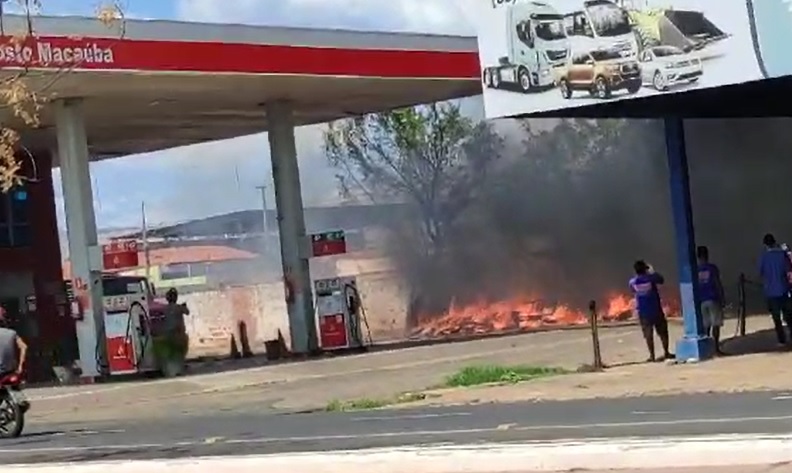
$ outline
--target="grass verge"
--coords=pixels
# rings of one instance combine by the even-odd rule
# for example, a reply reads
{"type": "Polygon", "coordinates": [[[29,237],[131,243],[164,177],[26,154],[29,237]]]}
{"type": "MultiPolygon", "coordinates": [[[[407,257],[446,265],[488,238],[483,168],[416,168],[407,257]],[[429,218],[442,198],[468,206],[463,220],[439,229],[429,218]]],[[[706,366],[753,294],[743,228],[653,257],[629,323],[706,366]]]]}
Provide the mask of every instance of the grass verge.
{"type": "Polygon", "coordinates": [[[427,398],[427,394],[423,393],[404,393],[394,398],[363,398],[341,401],[343,400],[334,400],[328,403],[324,410],[328,412],[343,412],[369,410],[382,408],[399,404],[403,404],[423,400],[427,398]]]}
{"type": "Polygon", "coordinates": [[[514,384],[518,383],[546,377],[568,374],[568,371],[561,368],[551,367],[529,366],[520,365],[514,366],[483,365],[466,367],[455,373],[445,378],[444,387],[467,387],[488,384],[514,384]]]}

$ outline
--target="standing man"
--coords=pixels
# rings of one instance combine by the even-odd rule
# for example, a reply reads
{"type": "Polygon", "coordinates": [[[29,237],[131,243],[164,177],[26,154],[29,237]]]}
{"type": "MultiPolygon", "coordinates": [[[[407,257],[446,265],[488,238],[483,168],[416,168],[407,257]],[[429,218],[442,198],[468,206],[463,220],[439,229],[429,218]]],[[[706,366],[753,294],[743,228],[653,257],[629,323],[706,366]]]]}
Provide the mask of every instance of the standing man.
{"type": "Polygon", "coordinates": [[[700,308],[704,327],[708,335],[713,338],[718,356],[724,356],[720,343],[721,329],[724,322],[724,310],[725,296],[718,266],[709,262],[709,252],[707,246],[699,246],[697,250],[698,266],[698,287],[700,299],[700,308]]]}
{"type": "Polygon", "coordinates": [[[635,276],[629,280],[629,286],[635,298],[637,313],[650,356],[647,362],[663,361],[667,359],[674,359],[669,350],[669,335],[667,319],[664,313],[658,287],[664,283],[664,278],[653,270],[651,266],[642,260],[634,262],[635,276]],[[658,361],[655,353],[654,332],[656,332],[661,341],[664,354],[658,361]]]}
{"type": "Polygon", "coordinates": [[[27,345],[21,337],[12,329],[8,325],[9,323],[5,309],[0,306],[0,377],[15,373],[20,374],[23,372],[28,349],[27,345]]]}
{"type": "Polygon", "coordinates": [[[774,236],[768,233],[762,238],[765,249],[760,259],[759,270],[763,283],[764,292],[768,309],[771,314],[779,346],[787,346],[788,338],[782,322],[786,323],[787,327],[792,328],[792,308],[790,302],[790,289],[789,274],[792,270],[792,265],[787,254],[778,244],[774,236]]]}
{"type": "Polygon", "coordinates": [[[189,342],[185,324],[184,317],[190,313],[186,305],[178,303],[178,291],[174,288],[170,288],[166,294],[167,304],[165,308],[160,333],[155,337],[154,344],[155,353],[161,369],[167,378],[183,374],[189,342]]]}

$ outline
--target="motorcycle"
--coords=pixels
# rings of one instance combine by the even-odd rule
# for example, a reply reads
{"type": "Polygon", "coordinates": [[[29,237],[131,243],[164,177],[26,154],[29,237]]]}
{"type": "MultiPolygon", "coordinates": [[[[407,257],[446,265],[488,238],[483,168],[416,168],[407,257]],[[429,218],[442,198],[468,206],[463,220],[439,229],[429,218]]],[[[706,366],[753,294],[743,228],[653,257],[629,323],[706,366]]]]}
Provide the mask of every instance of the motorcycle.
{"type": "Polygon", "coordinates": [[[25,420],[25,414],[30,409],[30,404],[23,392],[21,387],[23,383],[22,378],[17,374],[10,374],[0,378],[0,439],[5,438],[16,438],[20,437],[24,428],[25,420]]]}

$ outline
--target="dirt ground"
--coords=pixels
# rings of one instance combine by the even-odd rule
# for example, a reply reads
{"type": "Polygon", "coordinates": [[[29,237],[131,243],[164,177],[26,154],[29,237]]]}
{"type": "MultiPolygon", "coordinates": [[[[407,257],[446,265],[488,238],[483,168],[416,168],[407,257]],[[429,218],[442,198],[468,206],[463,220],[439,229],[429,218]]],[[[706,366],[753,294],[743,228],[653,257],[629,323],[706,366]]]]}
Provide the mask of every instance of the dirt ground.
{"type": "MultiPolygon", "coordinates": [[[[189,415],[212,411],[240,411],[246,409],[301,410],[321,409],[334,400],[391,398],[400,393],[422,391],[441,383],[445,377],[466,366],[481,364],[558,366],[573,369],[591,361],[591,337],[585,330],[540,333],[375,352],[360,355],[273,365],[255,366],[227,372],[189,376],[178,379],[76,387],[30,389],[28,394],[34,404],[29,417],[36,422],[97,421],[171,415],[189,415]]],[[[448,404],[486,402],[505,402],[538,399],[568,399],[656,395],[702,391],[792,390],[792,353],[766,352],[775,346],[767,319],[749,321],[749,331],[756,332],[746,337],[729,341],[726,346],[735,356],[695,365],[676,366],[640,363],[647,355],[637,327],[604,329],[601,334],[603,355],[610,368],[604,373],[574,374],[514,385],[433,391],[440,397],[424,400],[420,404],[448,404]]],[[[673,326],[673,338],[679,339],[681,328],[673,326]]],[[[734,326],[726,326],[726,333],[734,333],[734,326]]]]}
{"type": "MultiPolygon", "coordinates": [[[[769,321],[758,319],[753,321],[754,332],[743,338],[735,338],[724,342],[725,350],[732,355],[703,363],[678,365],[663,363],[651,364],[635,362],[635,350],[614,350],[613,346],[605,348],[606,363],[610,362],[610,367],[602,373],[581,373],[537,380],[513,385],[489,386],[461,389],[443,389],[430,391],[435,397],[416,403],[438,405],[501,402],[513,402],[531,400],[562,400],[670,395],[684,393],[731,392],[792,389],[792,352],[775,350],[775,335],[771,330],[769,321]]],[[[675,339],[679,334],[681,327],[674,327],[675,339]]],[[[734,326],[726,326],[727,332],[734,326]]]]}

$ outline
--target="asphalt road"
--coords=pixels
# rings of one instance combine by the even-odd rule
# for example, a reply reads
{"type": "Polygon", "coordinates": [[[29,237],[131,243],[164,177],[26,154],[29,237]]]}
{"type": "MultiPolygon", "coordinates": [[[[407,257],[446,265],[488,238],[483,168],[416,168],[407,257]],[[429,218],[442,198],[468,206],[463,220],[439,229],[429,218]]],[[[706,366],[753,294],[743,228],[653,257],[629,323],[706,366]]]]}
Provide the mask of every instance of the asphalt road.
{"type": "Polygon", "coordinates": [[[349,449],[430,444],[465,444],[489,442],[515,442],[594,438],[678,436],[726,434],[776,434],[792,432],[792,393],[766,393],[697,395],[613,400],[596,400],[389,410],[347,413],[274,414],[270,412],[220,413],[203,417],[177,417],[155,421],[61,426],[31,424],[23,438],[11,441],[0,441],[0,464],[103,460],[142,459],[349,449]]]}

